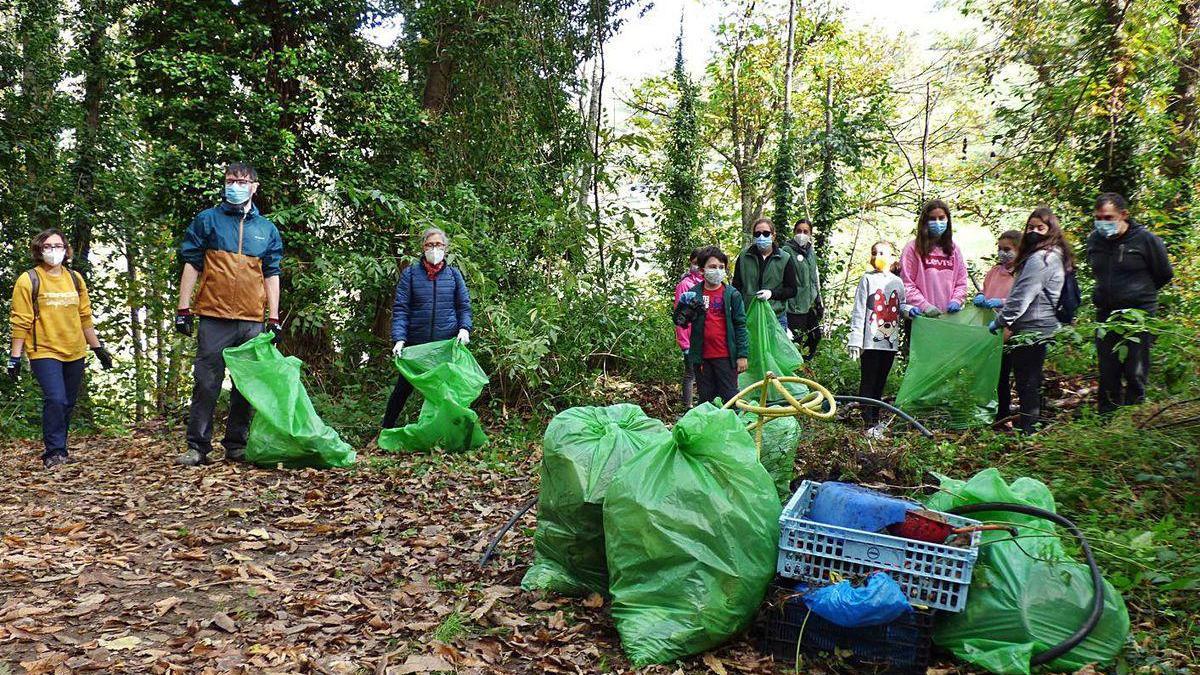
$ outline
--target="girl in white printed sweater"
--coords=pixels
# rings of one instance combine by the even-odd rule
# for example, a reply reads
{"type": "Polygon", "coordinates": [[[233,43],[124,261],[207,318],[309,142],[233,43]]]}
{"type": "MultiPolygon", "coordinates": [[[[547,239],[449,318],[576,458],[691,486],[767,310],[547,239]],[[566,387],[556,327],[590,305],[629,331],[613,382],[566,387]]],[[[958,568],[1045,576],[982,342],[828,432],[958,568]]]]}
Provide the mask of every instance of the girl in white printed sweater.
{"type": "MultiPolygon", "coordinates": [[[[902,314],[908,310],[905,300],[905,287],[902,279],[890,271],[895,255],[895,247],[888,241],[878,241],[871,247],[870,270],[864,274],[857,287],[852,312],[847,347],[850,357],[860,363],[860,381],[859,396],[881,400],[900,342],[900,327],[902,314]]],[[[872,429],[872,436],[879,436],[883,430],[875,424],[878,420],[878,407],[868,406],[863,409],[864,420],[872,429]]]]}

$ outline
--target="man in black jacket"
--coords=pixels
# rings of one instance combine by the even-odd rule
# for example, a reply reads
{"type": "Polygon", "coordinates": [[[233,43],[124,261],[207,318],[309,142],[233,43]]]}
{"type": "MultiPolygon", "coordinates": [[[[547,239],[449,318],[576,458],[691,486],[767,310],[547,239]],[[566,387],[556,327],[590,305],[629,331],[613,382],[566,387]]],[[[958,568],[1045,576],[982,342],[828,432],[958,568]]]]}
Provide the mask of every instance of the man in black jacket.
{"type": "MultiPolygon", "coordinates": [[[[1163,241],[1140,224],[1130,218],[1126,199],[1118,193],[1103,193],[1097,199],[1094,212],[1095,229],[1086,242],[1088,258],[1095,281],[1093,296],[1098,321],[1105,322],[1115,310],[1138,309],[1153,315],[1158,309],[1158,291],[1171,280],[1173,273],[1163,241]]],[[[1099,371],[1098,410],[1107,414],[1122,405],[1138,404],[1144,400],[1150,362],[1151,335],[1144,332],[1130,337],[1109,331],[1096,339],[1099,371]],[[1127,350],[1122,360],[1118,347],[1123,343],[1127,350]]]]}

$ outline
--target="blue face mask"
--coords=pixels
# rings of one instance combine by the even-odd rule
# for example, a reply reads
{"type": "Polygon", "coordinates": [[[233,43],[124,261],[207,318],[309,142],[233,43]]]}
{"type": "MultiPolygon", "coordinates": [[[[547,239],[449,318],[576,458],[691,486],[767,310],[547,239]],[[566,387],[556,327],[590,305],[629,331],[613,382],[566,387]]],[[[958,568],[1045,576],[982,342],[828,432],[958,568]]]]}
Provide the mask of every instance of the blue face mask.
{"type": "Polygon", "coordinates": [[[939,237],[943,235],[947,229],[948,225],[948,220],[929,220],[927,223],[928,230],[931,235],[935,237],[939,237]]]}
{"type": "Polygon", "coordinates": [[[249,185],[237,184],[230,184],[225,187],[224,196],[227,202],[234,205],[243,205],[250,199],[251,193],[251,189],[249,185]]]}
{"type": "Polygon", "coordinates": [[[755,236],[754,241],[755,245],[762,251],[767,251],[772,245],[774,239],[770,236],[755,236]]]}
{"type": "Polygon", "coordinates": [[[1117,221],[1107,220],[1097,220],[1094,221],[1094,229],[1103,236],[1107,238],[1114,237],[1117,233],[1119,225],[1117,221]]]}

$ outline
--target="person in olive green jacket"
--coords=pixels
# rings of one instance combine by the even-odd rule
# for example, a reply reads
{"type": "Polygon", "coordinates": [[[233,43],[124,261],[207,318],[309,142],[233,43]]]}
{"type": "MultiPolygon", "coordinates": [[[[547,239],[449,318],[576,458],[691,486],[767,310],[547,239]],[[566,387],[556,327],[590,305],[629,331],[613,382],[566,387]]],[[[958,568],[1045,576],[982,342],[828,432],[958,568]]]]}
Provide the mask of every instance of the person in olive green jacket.
{"type": "Polygon", "coordinates": [[[681,295],[674,312],[674,320],[677,326],[691,326],[690,343],[687,359],[695,368],[699,392],[698,403],[730,400],[737,392],[737,375],[745,371],[748,365],[749,345],[745,306],[742,296],[736,289],[724,283],[728,257],[718,247],[710,246],[700,251],[697,258],[702,266],[704,280],[681,295]]]}
{"type": "Polygon", "coordinates": [[[746,299],[751,297],[769,302],[782,327],[787,330],[785,302],[795,297],[797,273],[792,255],[775,244],[775,227],[770,219],[760,218],[752,225],[753,241],[738,257],[734,270],[732,284],[746,299]]]}
{"type": "Polygon", "coordinates": [[[787,325],[796,344],[804,349],[804,358],[809,361],[814,356],[822,336],[821,330],[824,308],[820,293],[818,262],[812,236],[812,224],[806,219],[801,219],[794,226],[792,239],[784,243],[783,248],[792,255],[798,277],[796,281],[797,290],[794,297],[785,302],[787,325]]]}

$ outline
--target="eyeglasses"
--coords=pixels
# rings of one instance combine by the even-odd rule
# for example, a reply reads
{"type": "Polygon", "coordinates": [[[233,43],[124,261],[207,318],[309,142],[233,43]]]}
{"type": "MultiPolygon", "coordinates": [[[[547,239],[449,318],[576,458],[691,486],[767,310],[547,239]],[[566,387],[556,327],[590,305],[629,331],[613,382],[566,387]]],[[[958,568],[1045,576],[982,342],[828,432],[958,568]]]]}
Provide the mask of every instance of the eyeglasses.
{"type": "Polygon", "coordinates": [[[226,179],[224,184],[228,186],[230,185],[249,186],[255,183],[255,181],[248,179],[226,179]]]}
{"type": "Polygon", "coordinates": [[[42,251],[49,251],[64,250],[66,249],[65,245],[61,244],[44,244],[40,247],[42,251]]]}
{"type": "Polygon", "coordinates": [[[755,237],[760,237],[764,236],[769,237],[773,236],[771,231],[756,231],[754,234],[755,237]]]}
{"type": "Polygon", "coordinates": [[[426,242],[423,246],[424,250],[438,249],[443,249],[447,246],[443,243],[439,242],[426,242]]]}

